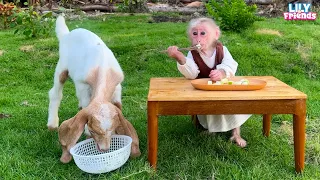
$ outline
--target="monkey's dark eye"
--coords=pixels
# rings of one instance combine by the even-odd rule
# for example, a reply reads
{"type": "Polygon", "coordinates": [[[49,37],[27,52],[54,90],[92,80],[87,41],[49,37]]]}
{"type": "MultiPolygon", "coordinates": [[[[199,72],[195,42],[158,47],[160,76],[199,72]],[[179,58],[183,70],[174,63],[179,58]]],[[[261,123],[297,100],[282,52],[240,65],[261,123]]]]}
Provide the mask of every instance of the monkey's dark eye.
{"type": "Polygon", "coordinates": [[[207,33],[203,31],[204,32],[199,33],[202,35],[205,35],[207,33]]]}
{"type": "Polygon", "coordinates": [[[195,36],[199,34],[197,32],[193,32],[193,36],[194,34],[195,36]]]}

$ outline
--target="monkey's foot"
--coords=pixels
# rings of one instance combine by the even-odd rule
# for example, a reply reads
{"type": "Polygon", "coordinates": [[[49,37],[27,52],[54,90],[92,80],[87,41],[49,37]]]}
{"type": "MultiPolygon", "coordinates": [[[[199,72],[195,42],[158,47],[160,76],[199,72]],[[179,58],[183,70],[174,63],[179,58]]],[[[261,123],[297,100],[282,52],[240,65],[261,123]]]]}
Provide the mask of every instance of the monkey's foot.
{"type": "Polygon", "coordinates": [[[245,140],[240,137],[242,136],[237,135],[233,135],[230,139],[230,141],[236,143],[236,145],[237,145],[242,148],[246,147],[247,143],[245,140]]]}

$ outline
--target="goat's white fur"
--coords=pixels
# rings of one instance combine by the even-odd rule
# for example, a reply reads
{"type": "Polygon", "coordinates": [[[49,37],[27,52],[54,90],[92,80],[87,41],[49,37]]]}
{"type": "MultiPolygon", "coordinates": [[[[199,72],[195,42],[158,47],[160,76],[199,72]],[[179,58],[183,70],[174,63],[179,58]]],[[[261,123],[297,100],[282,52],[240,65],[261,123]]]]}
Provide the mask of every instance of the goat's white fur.
{"type": "MultiPolygon", "coordinates": [[[[75,85],[77,97],[79,101],[79,107],[83,108],[88,106],[91,100],[93,89],[98,87],[91,87],[86,81],[90,72],[95,68],[99,67],[99,80],[103,82],[106,78],[106,71],[110,68],[123,76],[123,72],[113,53],[97,35],[85,29],[78,28],[70,32],[63,17],[59,16],[56,22],[56,32],[59,42],[59,60],[56,67],[54,77],[54,84],[52,88],[49,92],[49,114],[47,126],[51,129],[56,129],[59,125],[58,111],[62,97],[63,83],[60,82],[60,76],[64,71],[68,71],[69,76],[73,81],[75,85]]],[[[112,98],[112,102],[116,102],[121,104],[121,84],[118,84],[112,98]]]]}

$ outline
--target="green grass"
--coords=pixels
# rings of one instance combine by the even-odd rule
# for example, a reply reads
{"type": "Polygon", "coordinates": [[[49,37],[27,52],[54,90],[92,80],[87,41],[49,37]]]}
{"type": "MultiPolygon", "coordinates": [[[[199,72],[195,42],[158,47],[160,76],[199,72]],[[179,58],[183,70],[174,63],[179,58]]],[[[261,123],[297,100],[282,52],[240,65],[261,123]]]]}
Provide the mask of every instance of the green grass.
{"type": "MultiPolygon", "coordinates": [[[[237,75],[269,75],[274,76],[308,95],[307,106],[307,132],[305,171],[297,176],[294,170],[293,148],[291,131],[292,123],[292,115],[273,115],[271,134],[269,138],[262,137],[262,117],[256,114],[242,126],[242,135],[248,142],[248,147],[242,150],[228,141],[230,133],[220,133],[215,136],[203,135],[191,124],[189,116],[167,116],[159,118],[159,140],[158,167],[156,172],[149,168],[147,158],[147,138],[146,103],[150,77],[172,77],[181,76],[176,67],[176,63],[165,54],[158,52],[173,44],[186,48],[189,44],[185,31],[187,23],[148,23],[149,16],[143,15],[127,16],[107,15],[104,21],[100,18],[78,21],[67,21],[69,28],[84,27],[99,35],[114,53],[125,72],[125,80],[123,84],[123,112],[126,118],[132,122],[138,133],[140,140],[142,156],[136,159],[131,159],[121,168],[112,172],[99,175],[86,174],[77,168],[73,161],[68,164],[60,163],[61,150],[56,132],[47,131],[48,90],[52,87],[54,70],[58,59],[58,40],[53,36],[46,39],[26,39],[22,36],[13,36],[13,30],[0,30],[0,50],[4,52],[0,57],[0,112],[11,117],[0,119],[0,177],[7,179],[193,179],[256,179],[320,179],[320,173],[320,92],[320,66],[319,62],[320,52],[320,29],[319,20],[312,22],[286,22],[282,19],[270,19],[255,23],[253,27],[239,34],[224,31],[221,40],[227,47],[239,65],[237,75]],[[282,36],[255,33],[259,29],[270,29],[278,31],[282,36]],[[19,47],[33,45],[33,50],[22,52],[19,47]]],[[[74,116],[77,112],[77,101],[72,81],[67,81],[63,92],[64,94],[59,113],[61,121],[74,116]]]]}

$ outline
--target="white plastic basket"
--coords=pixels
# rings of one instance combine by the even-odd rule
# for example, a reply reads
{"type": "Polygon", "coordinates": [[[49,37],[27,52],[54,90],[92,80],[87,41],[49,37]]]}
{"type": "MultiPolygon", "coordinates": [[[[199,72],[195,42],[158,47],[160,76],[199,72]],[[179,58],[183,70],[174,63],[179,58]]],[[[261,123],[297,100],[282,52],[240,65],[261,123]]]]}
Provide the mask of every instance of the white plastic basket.
{"type": "Polygon", "coordinates": [[[71,153],[77,166],[82,170],[88,173],[99,174],[108,172],[116,169],[122,166],[128,159],[130,155],[132,139],[131,137],[123,135],[112,135],[110,148],[107,152],[102,152],[98,151],[95,143],[93,138],[82,141],[78,143],[70,149],[70,153],[71,153]]]}

